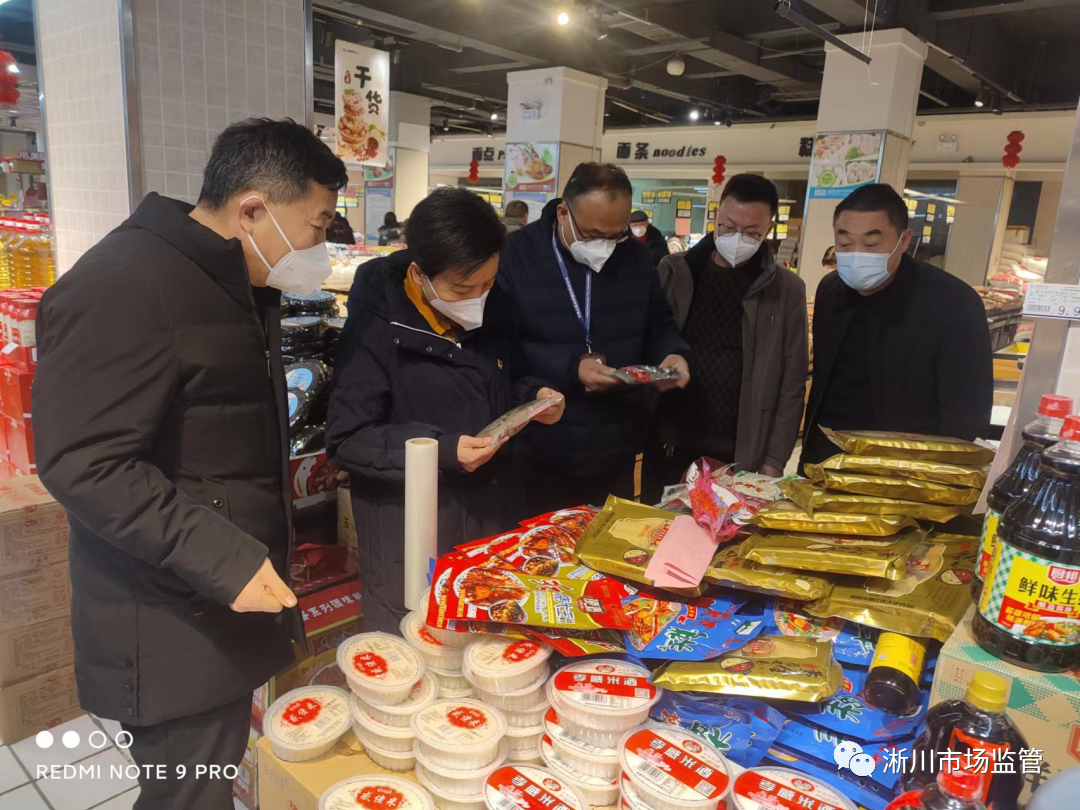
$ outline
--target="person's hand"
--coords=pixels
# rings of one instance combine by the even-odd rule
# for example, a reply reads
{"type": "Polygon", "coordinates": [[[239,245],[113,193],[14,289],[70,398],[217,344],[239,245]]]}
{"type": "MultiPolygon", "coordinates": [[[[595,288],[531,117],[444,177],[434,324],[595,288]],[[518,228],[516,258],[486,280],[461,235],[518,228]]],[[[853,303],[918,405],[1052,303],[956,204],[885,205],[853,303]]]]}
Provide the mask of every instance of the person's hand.
{"type": "Polygon", "coordinates": [[[690,375],[689,366],[686,360],[682,356],[673,354],[665,358],[660,365],[660,368],[669,369],[676,369],[679,373],[679,377],[674,380],[665,381],[658,384],[658,389],[662,392],[669,391],[675,389],[684,389],[690,383],[690,375]]]}
{"type": "Polygon", "coordinates": [[[557,391],[551,388],[546,387],[539,390],[537,394],[537,399],[542,399],[552,397],[559,397],[559,401],[547,408],[535,417],[533,421],[547,425],[555,424],[561,420],[565,410],[565,398],[557,391]]]}
{"type": "Polygon", "coordinates": [[[784,475],[783,471],[766,464],[761,466],[760,473],[773,478],[779,478],[784,475]]]}
{"type": "Polygon", "coordinates": [[[493,443],[491,437],[479,438],[464,435],[459,438],[457,453],[458,462],[463,471],[469,473],[473,472],[492,459],[509,437],[505,437],[497,443],[493,443]]]}
{"type": "Polygon", "coordinates": [[[609,375],[614,369],[598,361],[592,357],[583,357],[579,364],[579,379],[587,391],[594,392],[608,390],[622,384],[618,379],[609,375]]]}
{"type": "Polygon", "coordinates": [[[231,610],[239,613],[254,612],[279,613],[285,608],[295,607],[297,599],[291,590],[278,575],[267,558],[253,577],[230,605],[231,610]]]}

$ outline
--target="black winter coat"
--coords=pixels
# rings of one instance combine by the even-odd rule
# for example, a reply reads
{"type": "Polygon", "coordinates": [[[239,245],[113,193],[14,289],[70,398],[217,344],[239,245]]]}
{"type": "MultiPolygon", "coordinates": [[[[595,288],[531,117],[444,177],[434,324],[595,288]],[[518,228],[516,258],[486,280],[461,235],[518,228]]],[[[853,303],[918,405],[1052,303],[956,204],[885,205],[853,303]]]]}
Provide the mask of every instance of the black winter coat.
{"type": "MultiPolygon", "coordinates": [[[[603,473],[631,461],[644,445],[656,396],[652,386],[624,386],[605,393],[587,394],[578,377],[579,361],[586,351],[584,328],[578,318],[553,251],[552,242],[558,199],[547,204],[540,219],[512,234],[500,258],[498,284],[514,302],[515,320],[522,334],[527,373],[551,380],[567,397],[566,412],[561,422],[542,432],[523,433],[521,447],[531,463],[537,463],[581,478],[603,473]]],[[[660,364],[668,355],[678,354],[690,359],[690,350],[677,328],[646,246],[631,238],[618,245],[599,274],[576,262],[556,239],[579,301],[584,309],[586,273],[593,273],[591,332],[594,352],[605,355],[609,365],[617,368],[637,364],[660,364]]]]}
{"type": "Polygon", "coordinates": [[[654,266],[658,266],[661,260],[670,255],[666,240],[661,231],[651,224],[649,224],[645,236],[645,243],[654,266]]]}
{"type": "Polygon", "coordinates": [[[187,216],[192,207],[150,193],[133,215],[83,256],[42,298],[37,324],[40,359],[32,396],[40,479],[69,514],[75,665],[82,708],[138,726],[200,713],[245,695],[293,661],[289,637],[304,638],[298,609],[279,614],[235,613],[228,607],[268,556],[280,576],[288,582],[291,526],[286,447],[285,384],[279,349],[279,293],[250,287],[241,243],[224,239],[187,216]]]}
{"type": "Polygon", "coordinates": [[[506,411],[535,397],[548,383],[522,375],[507,298],[496,286],[489,295],[481,328],[464,333],[460,344],[435,334],[405,293],[404,279],[412,257],[406,249],[359,267],[348,300],[349,316],[336,354],[334,382],[330,397],[327,436],[329,453],[337,465],[351,474],[354,515],[359,540],[366,629],[393,630],[405,611],[403,590],[404,478],[405,441],[412,438],[436,438],[439,442],[439,553],[445,553],[457,544],[508,529],[521,519],[521,487],[513,456],[515,444],[528,434],[547,435],[553,428],[532,424],[487,463],[471,474],[461,471],[457,459],[457,442],[462,435],[473,436],[506,411]]]}
{"type": "MultiPolygon", "coordinates": [[[[824,277],[817,290],[814,313],[814,370],[805,423],[804,447],[800,465],[820,461],[839,451],[819,433],[819,417],[839,353],[857,304],[871,304],[876,335],[870,350],[871,361],[870,399],[865,429],[923,433],[971,440],[988,437],[993,397],[993,366],[987,319],[980,298],[970,286],[945,271],[920,262],[905,254],[892,284],[862,302],[859,293],[846,286],[835,271],[824,277]]],[[[841,430],[850,426],[828,424],[824,426],[841,430]]]]}

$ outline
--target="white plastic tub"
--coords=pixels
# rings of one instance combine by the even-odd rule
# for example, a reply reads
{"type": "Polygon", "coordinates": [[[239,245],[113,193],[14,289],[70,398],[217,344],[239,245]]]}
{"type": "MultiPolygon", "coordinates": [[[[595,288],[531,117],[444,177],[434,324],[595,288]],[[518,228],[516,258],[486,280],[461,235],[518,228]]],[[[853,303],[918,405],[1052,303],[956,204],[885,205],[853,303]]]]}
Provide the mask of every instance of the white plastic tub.
{"type": "Polygon", "coordinates": [[[354,721],[358,712],[363,712],[383,725],[408,729],[411,718],[418,710],[439,698],[439,686],[436,676],[426,672],[422,679],[415,683],[407,700],[393,706],[377,706],[367,703],[357,695],[352,695],[352,709],[354,721]]]}
{"type": "Polygon", "coordinates": [[[620,791],[620,806],[621,810],[654,810],[639,795],[628,776],[622,774],[619,779],[620,791]]]}
{"type": "Polygon", "coordinates": [[[625,732],[611,731],[601,731],[585,726],[580,726],[561,714],[558,708],[553,706],[559,723],[567,733],[597,748],[617,750],[619,741],[625,732]]]}
{"type": "Polygon", "coordinates": [[[801,806],[800,800],[816,808],[820,805],[832,806],[838,810],[855,810],[855,804],[827,784],[810,776],[789,768],[766,766],[760,766],[744,771],[734,780],[729,801],[732,810],[772,810],[782,806],[778,797],[779,791],[787,791],[787,800],[791,807],[801,806]]]}
{"type": "Polygon", "coordinates": [[[462,670],[473,686],[485,692],[500,694],[535,687],[546,675],[546,663],[554,650],[550,646],[529,640],[510,639],[500,636],[492,636],[477,640],[465,650],[462,670]]]}
{"type": "Polygon", "coordinates": [[[561,720],[570,722],[574,728],[591,729],[601,733],[624,732],[645,722],[652,707],[660,699],[661,691],[649,683],[650,672],[639,665],[612,659],[598,659],[573,662],[558,670],[548,683],[548,695],[561,720]]]}
{"type": "Polygon", "coordinates": [[[418,613],[410,612],[400,621],[400,631],[405,640],[416,649],[429,667],[451,671],[460,670],[463,656],[463,648],[449,646],[433,635],[418,613]]]}
{"type": "Polygon", "coordinates": [[[595,776],[607,779],[616,779],[621,771],[621,764],[618,752],[614,747],[602,747],[594,745],[570,733],[560,724],[556,712],[552,709],[545,714],[544,727],[556,753],[577,771],[590,776],[595,776]]]}
{"type": "Polygon", "coordinates": [[[445,689],[456,694],[472,689],[472,685],[465,677],[460,670],[445,670],[430,666],[429,670],[436,675],[439,681],[441,690],[445,689]]]}
{"type": "Polygon", "coordinates": [[[726,759],[703,737],[675,726],[657,723],[649,723],[627,732],[620,741],[619,752],[621,765],[641,799],[655,810],[716,810],[729,793],[732,780],[726,759]]]}
{"type": "Polygon", "coordinates": [[[417,779],[423,787],[428,790],[438,810],[486,810],[483,793],[473,796],[461,796],[444,791],[439,788],[431,781],[430,776],[426,769],[418,762],[415,772],[417,779]]]}
{"type": "Polygon", "coordinates": [[[506,720],[500,711],[473,700],[440,700],[424,708],[414,716],[411,722],[411,729],[425,758],[435,765],[456,771],[473,771],[484,768],[495,762],[500,753],[500,746],[507,729],[506,720]]]}
{"type": "Polygon", "coordinates": [[[546,698],[541,698],[540,702],[533,705],[523,704],[521,709],[502,709],[510,728],[533,728],[542,725],[545,713],[551,708],[546,698]]]}
{"type": "Polygon", "coordinates": [[[437,628],[426,624],[426,618],[429,611],[430,587],[419,596],[415,611],[424,622],[430,635],[448,647],[462,649],[472,643],[475,637],[468,633],[447,629],[437,628]]]}
{"type": "Polygon", "coordinates": [[[341,736],[349,730],[349,695],[345,690],[326,686],[309,686],[293,690],[280,697],[269,707],[264,719],[264,733],[269,737],[273,751],[281,760],[297,762],[313,759],[330,750],[341,736]]]}
{"type": "Polygon", "coordinates": [[[615,804],[619,794],[617,777],[607,778],[586,774],[577,770],[554,750],[551,738],[545,734],[541,742],[541,755],[547,767],[559,776],[568,781],[579,791],[591,807],[608,807],[615,804]]]}
{"type": "Polygon", "coordinates": [[[490,776],[485,785],[484,798],[487,810],[550,810],[559,804],[570,810],[586,810],[587,803],[580,793],[568,782],[546,768],[520,764],[502,766],[490,776]]]}
{"type": "Polygon", "coordinates": [[[470,686],[464,689],[449,689],[441,685],[440,682],[438,697],[444,700],[455,700],[466,699],[474,697],[474,689],[470,686]]]}
{"type": "Polygon", "coordinates": [[[404,752],[386,749],[375,742],[365,733],[362,728],[354,724],[353,730],[372,762],[389,771],[404,773],[413,770],[416,765],[416,759],[412,751],[404,752]]]}
{"type": "Polygon", "coordinates": [[[542,724],[534,727],[520,728],[508,728],[506,738],[509,745],[508,759],[512,762],[525,762],[540,759],[540,742],[544,734],[544,728],[542,724]]]}
{"type": "Polygon", "coordinates": [[[318,810],[355,810],[359,807],[393,807],[397,810],[434,810],[434,805],[430,797],[422,787],[411,781],[398,776],[383,774],[371,774],[351,777],[333,785],[324,792],[319,801],[318,810]],[[357,801],[361,794],[365,795],[364,801],[357,801]]]}
{"type": "Polygon", "coordinates": [[[408,699],[414,686],[424,675],[425,665],[418,652],[402,639],[385,633],[373,632],[350,637],[338,647],[337,661],[348,682],[350,689],[367,703],[374,706],[391,706],[399,704],[408,699]]]}
{"type": "Polygon", "coordinates": [[[487,777],[505,762],[508,751],[508,746],[505,740],[499,746],[499,752],[495,761],[484,768],[468,771],[449,769],[432,762],[417,743],[414,749],[414,755],[419,765],[423,767],[430,782],[442,792],[453,796],[474,797],[481,795],[487,777]]]}
{"type": "MultiPolygon", "coordinates": [[[[547,703],[546,690],[546,683],[550,673],[550,667],[545,663],[537,677],[536,681],[523,688],[514,690],[505,690],[501,692],[489,692],[483,689],[477,688],[476,695],[479,700],[502,710],[510,710],[522,706],[534,706],[542,701],[547,703]]],[[[465,673],[467,678],[470,677],[469,673],[465,673]]]]}
{"type": "Polygon", "coordinates": [[[361,706],[354,704],[352,708],[352,718],[355,730],[358,738],[362,736],[384,750],[399,753],[411,752],[415,738],[414,732],[408,727],[402,727],[391,725],[381,722],[364,710],[361,706]]]}

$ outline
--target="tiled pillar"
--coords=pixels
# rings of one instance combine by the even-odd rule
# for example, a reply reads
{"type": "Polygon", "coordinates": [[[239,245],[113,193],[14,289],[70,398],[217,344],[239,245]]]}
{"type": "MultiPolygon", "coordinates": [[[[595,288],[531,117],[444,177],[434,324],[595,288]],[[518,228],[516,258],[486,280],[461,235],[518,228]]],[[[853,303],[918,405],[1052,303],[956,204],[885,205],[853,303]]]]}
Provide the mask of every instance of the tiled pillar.
{"type": "Polygon", "coordinates": [[[59,273],[67,270],[81,254],[123,220],[146,192],[153,191],[193,203],[198,197],[204,165],[215,137],[230,123],[252,116],[290,117],[303,124],[307,117],[305,0],[50,0],[37,3],[42,88],[45,98],[48,160],[59,273]]]}

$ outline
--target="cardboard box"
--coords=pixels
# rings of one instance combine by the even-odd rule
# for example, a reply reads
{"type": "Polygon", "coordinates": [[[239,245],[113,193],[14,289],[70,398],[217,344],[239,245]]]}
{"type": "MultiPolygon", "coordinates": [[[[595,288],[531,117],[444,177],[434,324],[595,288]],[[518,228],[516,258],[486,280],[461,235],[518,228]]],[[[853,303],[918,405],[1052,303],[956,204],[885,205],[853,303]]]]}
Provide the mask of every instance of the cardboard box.
{"type": "Polygon", "coordinates": [[[1041,771],[1025,775],[1026,784],[1020,805],[1026,804],[1032,792],[1052,775],[1064,769],[1080,765],[1080,671],[1057,674],[1040,673],[1012,665],[998,659],[978,646],[971,634],[972,609],[939,654],[931,695],[931,704],[963,698],[968,684],[976,672],[983,670],[995,673],[1003,677],[1009,685],[1009,700],[1007,714],[1025,737],[1029,748],[1043,751],[1041,771]]]}
{"type": "Polygon", "coordinates": [[[79,704],[75,679],[74,666],[47,673],[13,685],[0,688],[0,740],[9,745],[80,716],[84,713],[79,704]]]}
{"type": "Polygon", "coordinates": [[[340,486],[337,491],[337,543],[349,549],[349,562],[354,567],[359,568],[358,538],[351,498],[351,486],[340,486]]]}
{"type": "Polygon", "coordinates": [[[238,767],[238,775],[233,784],[233,795],[249,810],[258,810],[258,771],[257,767],[258,753],[258,742],[263,735],[253,728],[249,732],[248,745],[242,762],[238,767]]]}
{"type": "MultiPolygon", "coordinates": [[[[258,742],[258,794],[260,810],[319,810],[319,799],[329,787],[349,777],[373,773],[390,774],[370,760],[350,730],[329,753],[310,761],[298,763],[285,762],[274,755],[268,738],[264,737],[258,742]]],[[[393,774],[416,782],[413,772],[393,774]]]]}
{"type": "Polygon", "coordinates": [[[8,462],[22,472],[28,475],[36,475],[37,471],[33,441],[32,420],[18,420],[6,415],[2,415],[8,454],[8,462]]]}
{"type": "Polygon", "coordinates": [[[31,390],[35,372],[8,365],[0,368],[0,412],[19,421],[25,421],[31,419],[32,407],[31,390]]]}
{"type": "Polygon", "coordinates": [[[69,526],[65,511],[44,488],[36,475],[0,480],[0,578],[23,572],[33,572],[67,559],[69,526]]]}
{"type": "Polygon", "coordinates": [[[75,658],[70,615],[44,622],[0,632],[0,687],[8,686],[41,674],[71,666],[75,658]]]}
{"type": "Polygon", "coordinates": [[[67,561],[62,561],[33,572],[18,573],[0,577],[0,632],[30,625],[70,615],[71,599],[67,561]]]}

